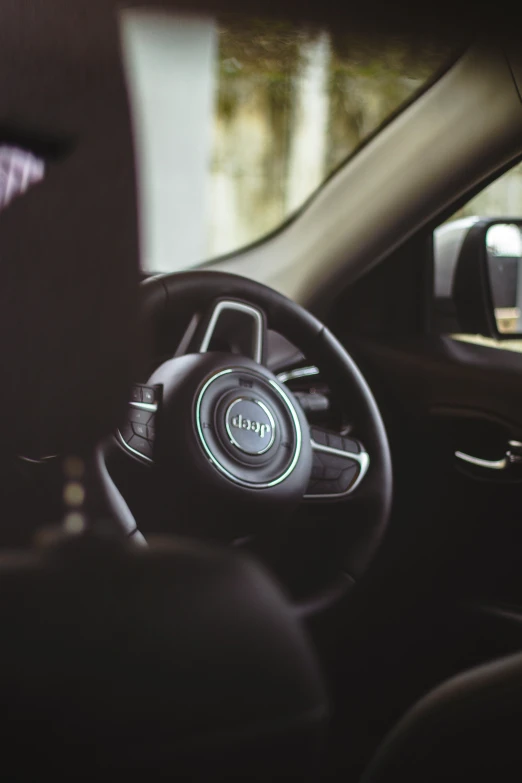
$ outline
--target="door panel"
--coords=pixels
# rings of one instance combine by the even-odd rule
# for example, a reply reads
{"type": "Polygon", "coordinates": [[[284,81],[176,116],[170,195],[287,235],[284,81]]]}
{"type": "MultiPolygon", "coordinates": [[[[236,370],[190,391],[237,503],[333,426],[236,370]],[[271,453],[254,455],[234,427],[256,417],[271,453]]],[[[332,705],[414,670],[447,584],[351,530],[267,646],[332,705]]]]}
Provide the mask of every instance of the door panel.
{"type": "Polygon", "coordinates": [[[369,759],[376,745],[407,708],[438,683],[473,666],[522,648],[522,484],[516,472],[507,480],[463,469],[454,455],[458,447],[488,458],[501,457],[508,439],[522,437],[522,356],[441,338],[411,338],[343,339],[368,380],[380,406],[389,435],[394,469],[395,496],[391,521],[382,547],[347,616],[334,682],[339,705],[332,740],[336,756],[344,755],[361,764],[369,759]]]}
{"type": "Polygon", "coordinates": [[[366,374],[382,406],[391,440],[397,496],[392,525],[407,551],[422,565],[422,572],[442,591],[449,591],[459,602],[505,602],[522,605],[522,570],[519,563],[522,550],[522,469],[517,465],[498,470],[470,465],[455,456],[456,450],[489,461],[501,461],[505,456],[509,440],[522,440],[522,354],[459,342],[447,337],[415,338],[388,341],[360,340],[349,346],[366,374]]]}

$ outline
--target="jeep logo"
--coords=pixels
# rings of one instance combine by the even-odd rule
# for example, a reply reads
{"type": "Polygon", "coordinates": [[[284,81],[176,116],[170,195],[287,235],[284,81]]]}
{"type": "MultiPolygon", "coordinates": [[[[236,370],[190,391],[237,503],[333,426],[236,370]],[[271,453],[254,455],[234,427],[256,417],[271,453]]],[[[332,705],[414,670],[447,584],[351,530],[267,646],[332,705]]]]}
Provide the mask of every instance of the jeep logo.
{"type": "Polygon", "coordinates": [[[270,426],[266,424],[243,417],[241,413],[232,418],[231,422],[231,426],[237,428],[251,431],[257,435],[262,439],[264,439],[266,435],[270,434],[271,430],[270,426]]]}
{"type": "Polygon", "coordinates": [[[269,450],[273,445],[275,438],[275,429],[276,423],[273,415],[267,404],[257,399],[246,397],[239,397],[229,404],[225,414],[225,428],[231,444],[236,448],[249,455],[259,455],[269,450]]]}

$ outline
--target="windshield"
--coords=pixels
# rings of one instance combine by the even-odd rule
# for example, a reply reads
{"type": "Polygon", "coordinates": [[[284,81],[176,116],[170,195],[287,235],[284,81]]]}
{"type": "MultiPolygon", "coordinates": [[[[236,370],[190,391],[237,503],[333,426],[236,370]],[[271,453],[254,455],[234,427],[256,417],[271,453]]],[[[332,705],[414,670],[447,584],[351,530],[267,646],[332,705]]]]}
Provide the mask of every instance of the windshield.
{"type": "Polygon", "coordinates": [[[123,39],[135,126],[144,266],[148,272],[166,272],[191,267],[216,256],[234,252],[272,232],[296,212],[342,161],[434,75],[448,55],[422,44],[362,41],[348,34],[336,35],[323,29],[297,28],[288,23],[244,18],[205,18],[132,8],[122,14],[123,39]]]}

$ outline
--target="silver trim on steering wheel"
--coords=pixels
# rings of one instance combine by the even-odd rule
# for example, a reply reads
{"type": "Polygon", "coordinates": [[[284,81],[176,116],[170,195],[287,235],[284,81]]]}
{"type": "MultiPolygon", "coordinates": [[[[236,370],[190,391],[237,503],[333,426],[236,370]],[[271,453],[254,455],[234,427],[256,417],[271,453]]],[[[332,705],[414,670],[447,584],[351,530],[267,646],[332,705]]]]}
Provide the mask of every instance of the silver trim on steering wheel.
{"type": "Polygon", "coordinates": [[[275,377],[282,383],[287,383],[292,380],[315,376],[320,374],[319,368],[315,366],[309,366],[281,372],[275,377]]]}
{"type": "Polygon", "coordinates": [[[339,499],[347,496],[355,491],[367,473],[370,463],[370,458],[368,453],[364,451],[358,453],[341,450],[317,443],[312,437],[311,441],[312,449],[315,451],[332,454],[359,463],[359,472],[354,482],[343,493],[321,494],[305,494],[304,499],[320,500],[339,499]]]}
{"type": "Polygon", "coordinates": [[[261,314],[258,309],[249,305],[233,301],[221,301],[216,305],[209,322],[199,349],[200,354],[207,352],[213,335],[220,317],[224,311],[234,311],[249,315],[255,321],[255,334],[252,349],[252,358],[260,365],[262,361],[263,345],[263,319],[261,314]]]}
{"type": "Polygon", "coordinates": [[[153,464],[153,459],[145,455],[131,447],[124,439],[120,429],[116,429],[116,437],[125,450],[137,457],[138,457],[143,461],[150,464],[153,464]]]}

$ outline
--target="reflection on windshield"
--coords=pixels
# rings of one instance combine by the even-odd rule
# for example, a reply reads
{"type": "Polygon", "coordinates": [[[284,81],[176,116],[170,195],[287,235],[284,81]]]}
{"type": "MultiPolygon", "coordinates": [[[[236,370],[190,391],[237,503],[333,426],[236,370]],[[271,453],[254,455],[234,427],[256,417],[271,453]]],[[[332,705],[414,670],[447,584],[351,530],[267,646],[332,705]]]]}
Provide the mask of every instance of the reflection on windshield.
{"type": "Polygon", "coordinates": [[[132,9],[123,15],[123,30],[139,146],[140,175],[147,266],[156,272],[191,266],[207,258],[237,250],[272,231],[301,206],[339,164],[358,147],[360,143],[430,78],[448,56],[446,52],[390,42],[363,42],[347,35],[339,36],[322,29],[297,29],[286,23],[244,18],[206,19],[132,9]]]}

